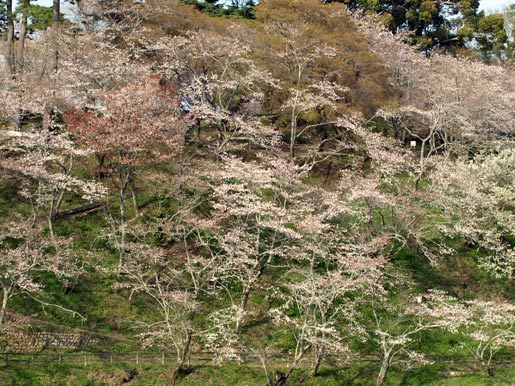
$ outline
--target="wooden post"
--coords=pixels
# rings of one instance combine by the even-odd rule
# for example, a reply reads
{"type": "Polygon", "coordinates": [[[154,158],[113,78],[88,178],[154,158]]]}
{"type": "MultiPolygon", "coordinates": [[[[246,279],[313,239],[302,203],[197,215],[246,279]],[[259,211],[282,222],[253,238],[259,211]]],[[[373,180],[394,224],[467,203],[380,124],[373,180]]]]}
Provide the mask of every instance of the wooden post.
{"type": "Polygon", "coordinates": [[[139,365],[139,354],[137,351],[136,356],[136,364],[139,365]]]}
{"type": "Polygon", "coordinates": [[[165,354],[163,351],[161,359],[161,364],[164,365],[165,363],[165,354]]]}
{"type": "Polygon", "coordinates": [[[34,365],[35,363],[35,358],[33,354],[31,357],[31,364],[34,365]]]}
{"type": "Polygon", "coordinates": [[[84,357],[84,366],[87,366],[88,362],[87,364],[87,354],[85,354],[84,357]]]}

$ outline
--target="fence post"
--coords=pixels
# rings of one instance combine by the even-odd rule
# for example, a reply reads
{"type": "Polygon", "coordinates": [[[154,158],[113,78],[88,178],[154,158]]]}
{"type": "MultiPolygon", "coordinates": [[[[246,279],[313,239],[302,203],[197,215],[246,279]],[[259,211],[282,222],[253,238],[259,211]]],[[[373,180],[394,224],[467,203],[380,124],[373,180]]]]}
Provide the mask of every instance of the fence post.
{"type": "Polygon", "coordinates": [[[33,355],[31,355],[31,365],[34,365],[35,363],[35,356],[33,355]]]}
{"type": "Polygon", "coordinates": [[[87,366],[87,354],[85,354],[84,357],[84,366],[87,366]]]}
{"type": "Polygon", "coordinates": [[[110,357],[110,363],[112,366],[113,362],[113,355],[111,352],[110,357]]]}
{"type": "Polygon", "coordinates": [[[164,365],[165,363],[165,354],[163,351],[161,359],[161,364],[164,365]]]}
{"type": "Polygon", "coordinates": [[[136,364],[139,365],[139,354],[137,351],[136,356],[136,364]]]}

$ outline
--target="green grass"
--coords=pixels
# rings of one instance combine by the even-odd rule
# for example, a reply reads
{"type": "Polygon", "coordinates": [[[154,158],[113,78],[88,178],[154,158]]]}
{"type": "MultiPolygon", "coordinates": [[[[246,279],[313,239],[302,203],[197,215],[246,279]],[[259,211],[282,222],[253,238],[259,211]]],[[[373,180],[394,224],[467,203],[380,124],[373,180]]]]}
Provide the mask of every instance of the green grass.
{"type": "MultiPolygon", "coordinates": [[[[0,366],[0,383],[4,386],[113,386],[127,383],[133,386],[144,386],[153,385],[160,386],[170,385],[170,376],[173,365],[144,365],[124,364],[104,365],[95,363],[86,365],[80,364],[69,365],[65,364],[33,365],[16,365],[0,366]]],[[[515,367],[498,369],[494,378],[490,377],[476,369],[465,368],[455,369],[455,373],[451,373],[452,368],[436,365],[410,369],[406,369],[398,366],[393,368],[388,375],[385,386],[515,386],[515,367]]],[[[179,375],[177,386],[265,386],[266,378],[261,367],[257,365],[249,366],[227,364],[222,366],[200,365],[187,374],[179,375]]],[[[300,369],[293,373],[287,384],[291,386],[303,385],[308,386],[366,386],[375,384],[378,369],[375,364],[363,365],[355,364],[340,368],[321,368],[319,376],[311,377],[307,369],[300,369]]]]}
{"type": "MultiPolygon", "coordinates": [[[[56,276],[38,274],[38,280],[44,284],[49,301],[78,312],[88,319],[84,322],[52,307],[41,308],[37,303],[24,296],[15,297],[9,309],[34,318],[35,329],[66,330],[77,328],[96,333],[122,337],[116,344],[106,339],[88,350],[127,352],[137,350],[140,343],[136,335],[141,331],[134,328],[136,321],[154,321],[159,319],[159,310],[151,299],[141,294],[135,295],[130,302],[128,291],[112,288],[119,280],[115,273],[117,254],[105,236],[107,226],[103,213],[97,212],[55,220],[55,234],[73,237],[73,249],[86,263],[86,272],[71,292],[65,295],[56,276]]],[[[458,239],[446,239],[436,233],[430,236],[456,250],[456,255],[443,257],[439,265],[433,265],[415,249],[403,248],[392,258],[390,268],[393,275],[401,273],[412,279],[416,292],[436,287],[462,299],[471,299],[479,296],[491,299],[502,298],[515,301],[515,280],[498,280],[479,268],[477,262],[482,252],[458,239]]],[[[0,366],[0,385],[118,385],[132,375],[131,385],[170,385],[171,366],[122,364],[112,365],[30,365],[0,366]]],[[[268,309],[269,295],[263,288],[284,278],[284,273],[274,264],[267,268],[261,279],[263,287],[253,290],[247,307],[256,317],[255,321],[248,319],[243,328],[243,340],[251,347],[261,344],[289,351],[295,344],[291,331],[274,326],[265,316],[268,309]]],[[[487,385],[515,385],[515,368],[499,369],[494,379],[480,372],[446,378],[449,368],[434,365],[414,369],[392,368],[387,378],[387,385],[430,385],[482,386],[487,385]]],[[[179,385],[192,386],[215,385],[266,385],[264,371],[258,366],[224,365],[220,367],[203,365],[196,368],[194,372],[181,376],[179,385]]],[[[310,377],[308,369],[295,372],[288,384],[313,386],[360,385],[373,385],[378,372],[377,364],[361,365],[354,364],[341,368],[323,368],[319,377],[310,377]]],[[[141,181],[138,191],[143,213],[135,222],[150,221],[151,217],[170,215],[181,205],[181,196],[167,198],[158,204],[150,188],[141,181]]],[[[8,219],[18,212],[30,217],[30,206],[17,195],[17,185],[13,183],[0,185],[0,220],[8,219]]],[[[440,331],[421,333],[423,352],[448,355],[459,342],[457,335],[440,331]]],[[[207,329],[209,312],[229,305],[229,294],[223,293],[220,297],[203,299],[203,308],[194,319],[194,324],[207,329]]],[[[422,201],[419,205],[427,212],[427,225],[436,224],[442,219],[436,207],[428,206],[422,201]]],[[[393,223],[390,212],[377,208],[371,213],[379,231],[383,213],[387,227],[393,223]]],[[[311,185],[325,184],[326,177],[322,169],[305,179],[311,185]]],[[[82,201],[75,195],[67,198],[63,208],[68,209],[82,205],[82,201]]],[[[368,341],[355,346],[357,352],[367,353],[375,349],[368,341]]],[[[352,216],[342,216],[339,220],[343,228],[357,222],[352,216]]],[[[331,166],[336,169],[345,167],[351,156],[343,158],[331,166]]],[[[242,288],[235,283],[230,290],[234,299],[238,299],[242,288]]],[[[207,201],[196,210],[207,214],[212,209],[207,201]]],[[[182,194],[191,197],[198,193],[184,185],[182,194]]],[[[130,219],[134,216],[129,198],[126,206],[130,219]]],[[[157,165],[163,172],[173,174],[168,165],[157,165]]],[[[110,208],[115,214],[118,208],[114,202],[110,208]]],[[[392,301],[400,301],[401,297],[392,294],[392,301]]]]}
{"type": "Polygon", "coordinates": [[[511,386],[515,385],[515,367],[511,367],[509,368],[497,369],[495,377],[489,377],[483,373],[464,375],[458,377],[442,378],[426,385],[431,386],[511,386]]]}

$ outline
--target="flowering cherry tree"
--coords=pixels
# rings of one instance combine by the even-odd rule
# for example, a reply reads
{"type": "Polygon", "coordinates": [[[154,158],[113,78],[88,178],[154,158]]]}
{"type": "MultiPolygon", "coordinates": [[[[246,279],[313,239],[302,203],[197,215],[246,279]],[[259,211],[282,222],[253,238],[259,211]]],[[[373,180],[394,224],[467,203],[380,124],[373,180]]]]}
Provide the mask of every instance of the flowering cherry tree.
{"type": "Polygon", "coordinates": [[[500,66],[486,64],[466,59],[435,54],[424,58],[412,48],[403,43],[403,36],[390,33],[365,17],[357,17],[356,21],[369,40],[371,50],[380,57],[393,75],[392,81],[401,92],[399,106],[387,107],[378,111],[377,115],[386,119],[391,123],[397,136],[417,141],[419,165],[415,182],[417,186],[432,165],[430,157],[440,154],[459,154],[465,156],[487,148],[493,148],[513,135],[513,116],[509,108],[515,99],[512,69],[500,66]]]}
{"type": "Polygon", "coordinates": [[[496,154],[488,154],[476,157],[473,161],[463,160],[441,162],[434,176],[434,188],[442,198],[441,202],[447,213],[452,216],[448,226],[444,228],[446,233],[463,237],[472,245],[476,245],[480,250],[478,256],[480,265],[496,276],[512,278],[515,271],[515,248],[512,238],[515,231],[515,217],[513,211],[513,203],[515,199],[515,174],[513,167],[515,160],[515,150],[507,148],[496,154]]]}
{"type": "Polygon", "coordinates": [[[165,350],[174,349],[176,356],[176,364],[172,372],[172,384],[175,384],[176,377],[183,369],[184,365],[190,356],[192,341],[197,332],[194,326],[193,319],[196,313],[200,312],[201,306],[194,292],[189,291],[190,287],[181,266],[163,249],[139,243],[130,245],[129,256],[127,260],[125,280],[114,286],[118,288],[126,288],[130,290],[129,300],[138,293],[148,296],[158,307],[161,316],[157,321],[153,320],[140,322],[144,330],[141,335],[144,347],[160,347],[165,350]]]}
{"type": "Polygon", "coordinates": [[[89,152],[78,149],[68,134],[47,130],[23,134],[18,137],[11,137],[3,141],[0,145],[0,149],[10,155],[0,161],[1,166],[12,173],[25,177],[18,194],[28,199],[32,205],[34,223],[42,210],[47,220],[50,234],[54,238],[54,229],[53,222],[57,218],[66,194],[80,194],[81,198],[89,202],[103,198],[106,192],[104,187],[95,181],[80,178],[74,175],[74,163],[77,159],[84,158],[89,152]]]}
{"type": "Polygon", "coordinates": [[[275,384],[282,385],[309,351],[313,353],[312,375],[317,375],[323,359],[333,355],[340,355],[350,351],[348,345],[354,339],[362,339],[365,332],[359,321],[359,305],[364,299],[377,292],[382,292],[382,277],[386,259],[380,254],[384,244],[376,240],[366,245],[342,237],[343,229],[326,229],[323,235],[303,235],[312,240],[299,244],[299,250],[294,250],[291,259],[297,263],[292,264],[279,285],[280,291],[277,295],[282,304],[269,312],[278,326],[286,326],[294,337],[295,345],[294,354],[286,372],[281,374],[275,384]]]}
{"type": "MultiPolygon", "coordinates": [[[[287,371],[274,381],[277,385],[283,384],[309,352],[314,352],[313,374],[317,373],[322,359],[328,355],[344,352],[350,336],[362,334],[364,330],[354,323],[360,298],[381,290],[381,279],[387,259],[382,255],[390,236],[384,233],[371,237],[335,225],[339,217],[345,215],[361,218],[358,201],[366,197],[388,203],[386,196],[380,194],[373,185],[342,185],[341,192],[329,192],[311,187],[301,181],[306,169],[272,156],[263,156],[259,163],[243,161],[233,157],[224,158],[224,168],[214,176],[212,172],[214,202],[210,220],[204,223],[208,228],[203,232],[216,231],[210,246],[211,255],[218,254],[221,268],[218,278],[221,286],[226,286],[232,302],[224,314],[227,326],[232,317],[236,333],[240,332],[245,318],[251,316],[247,309],[251,293],[266,290],[278,304],[268,312],[277,325],[284,326],[295,338],[296,344],[294,357],[287,371]],[[278,266],[284,268],[281,280],[262,286],[263,275],[278,266]],[[234,296],[234,282],[242,291],[238,297],[234,296]]],[[[241,343],[226,329],[218,332],[237,345],[241,343]]]]}
{"type": "Polygon", "coordinates": [[[176,362],[171,374],[173,385],[178,375],[186,369],[194,345],[204,341],[207,346],[217,349],[220,356],[227,356],[232,347],[220,347],[213,344],[213,336],[216,340],[221,335],[215,331],[226,331],[227,321],[218,309],[212,310],[209,304],[209,300],[218,298],[223,287],[220,283],[225,273],[220,254],[205,254],[210,250],[201,244],[207,242],[206,236],[200,234],[199,228],[192,228],[195,203],[190,206],[182,208],[172,217],[133,227],[133,242],[127,244],[125,272],[115,288],[129,291],[129,301],[138,296],[148,297],[159,310],[159,315],[137,321],[137,325],[142,329],[141,337],[144,347],[158,347],[175,352],[176,362]],[[198,322],[200,314],[205,314],[209,322],[208,325],[198,322]]]}
{"type": "Polygon", "coordinates": [[[235,327],[239,332],[247,311],[247,305],[251,292],[259,288],[263,274],[272,262],[285,257],[290,243],[302,236],[289,226],[299,209],[293,204],[289,210],[291,189],[299,182],[300,168],[279,159],[269,159],[268,167],[232,158],[226,158],[224,168],[218,174],[213,188],[214,210],[210,222],[206,223],[218,230],[215,246],[220,249],[225,257],[221,259],[226,283],[231,287],[237,282],[241,288],[235,327]]]}
{"type": "Polygon", "coordinates": [[[327,82],[319,82],[308,86],[307,88],[291,88],[289,91],[289,97],[283,106],[284,110],[289,111],[290,117],[290,156],[293,161],[295,158],[295,145],[299,137],[308,129],[318,125],[308,125],[299,132],[298,127],[300,117],[311,110],[326,108],[336,110],[337,106],[336,103],[344,98],[345,93],[349,89],[335,83],[327,82]]]}
{"type": "Polygon", "coordinates": [[[63,280],[71,279],[75,274],[80,274],[81,268],[68,247],[70,240],[59,238],[52,240],[43,237],[39,229],[31,226],[26,222],[19,220],[6,223],[2,225],[0,240],[0,247],[2,254],[0,261],[0,285],[2,292],[2,301],[0,311],[0,330],[4,327],[9,303],[12,298],[18,295],[24,295],[29,297],[44,306],[53,306],[63,311],[84,319],[79,313],[45,300],[44,285],[36,280],[34,276],[37,272],[51,272],[63,280]]]}
{"type": "Polygon", "coordinates": [[[464,340],[460,348],[472,354],[481,365],[488,375],[493,377],[495,374],[495,370],[493,362],[495,354],[500,350],[504,348],[513,348],[515,345],[515,305],[502,301],[492,301],[474,300],[464,302],[464,306],[472,316],[464,325],[463,332],[470,341],[464,340]]]}
{"type": "Polygon", "coordinates": [[[248,56],[250,49],[244,40],[238,36],[238,27],[232,26],[232,36],[224,37],[212,32],[197,32],[171,39],[162,39],[152,45],[152,49],[156,51],[161,58],[160,70],[176,89],[186,115],[184,119],[198,125],[202,122],[217,128],[219,135],[215,152],[221,155],[230,144],[250,143],[263,147],[269,147],[278,141],[278,135],[272,127],[263,123],[259,117],[264,101],[265,91],[270,88],[277,88],[277,82],[270,73],[257,66],[248,56]]]}
{"type": "Polygon", "coordinates": [[[400,363],[407,365],[411,363],[430,363],[420,351],[416,351],[411,348],[421,332],[436,329],[447,329],[456,333],[460,326],[469,324],[473,314],[455,299],[441,291],[431,290],[424,294],[410,294],[408,299],[400,306],[393,304],[389,304],[387,299],[383,298],[379,300],[385,309],[381,310],[377,305],[371,305],[374,319],[374,325],[369,337],[379,346],[381,363],[379,373],[376,382],[376,386],[382,386],[385,382],[388,371],[393,364],[400,363]]]}
{"type": "Polygon", "coordinates": [[[184,135],[184,125],[177,121],[174,94],[169,88],[160,85],[157,77],[145,77],[134,81],[119,88],[102,93],[103,104],[99,109],[90,111],[74,110],[68,112],[65,119],[71,132],[75,134],[79,143],[95,152],[99,163],[98,174],[109,178],[112,186],[115,190],[119,207],[119,216],[115,217],[106,206],[106,215],[111,228],[115,246],[119,253],[119,272],[123,271],[127,238],[128,216],[125,202],[127,191],[131,192],[135,214],[139,211],[135,184],[137,167],[147,162],[160,162],[167,161],[180,152],[184,135]]]}

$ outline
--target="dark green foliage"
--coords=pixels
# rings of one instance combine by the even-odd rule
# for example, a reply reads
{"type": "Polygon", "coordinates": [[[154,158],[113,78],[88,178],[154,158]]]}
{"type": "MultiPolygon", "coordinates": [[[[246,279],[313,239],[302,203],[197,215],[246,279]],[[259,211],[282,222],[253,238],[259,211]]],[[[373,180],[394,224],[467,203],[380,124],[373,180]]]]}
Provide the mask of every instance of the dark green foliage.
{"type": "Polygon", "coordinates": [[[253,9],[255,5],[254,0],[232,0],[230,4],[219,4],[220,0],[208,0],[204,1],[200,0],[182,0],[182,3],[194,5],[196,9],[211,16],[218,17],[240,17],[246,19],[255,19],[253,9]]]}
{"type": "Polygon", "coordinates": [[[347,4],[349,8],[377,12],[391,31],[396,32],[402,30],[409,31],[412,43],[416,44],[421,50],[427,50],[435,47],[452,51],[459,47],[463,48],[467,42],[473,41],[479,46],[479,50],[483,59],[489,61],[493,58],[502,59],[501,52],[506,49],[507,37],[504,27],[504,19],[502,14],[495,14],[485,15],[484,11],[478,12],[479,0],[454,0],[450,1],[418,0],[401,1],[393,0],[333,0],[347,4]]]}
{"type": "MultiPolygon", "coordinates": [[[[47,7],[35,4],[27,4],[21,1],[15,9],[15,14],[21,13],[25,15],[29,18],[29,23],[28,27],[30,31],[34,32],[35,31],[45,30],[52,25],[53,12],[51,7],[47,7]]],[[[60,16],[61,22],[64,22],[64,16],[62,13],[60,16]]]]}
{"type": "Polygon", "coordinates": [[[508,36],[504,28],[504,15],[497,13],[495,14],[486,15],[478,19],[476,39],[480,45],[480,50],[484,59],[489,60],[491,56],[499,57],[500,53],[503,49],[508,40],[508,36]]]}
{"type": "MultiPolygon", "coordinates": [[[[450,2],[423,0],[412,0],[400,2],[395,0],[381,0],[377,1],[363,0],[339,0],[345,3],[352,9],[356,8],[375,11],[383,15],[384,20],[390,29],[394,32],[407,29],[411,31],[413,41],[419,45],[422,50],[437,45],[447,44],[453,37],[452,26],[450,20],[445,16],[449,13],[453,14],[457,12],[458,7],[464,6],[461,1],[455,0],[450,2]]],[[[470,4],[465,8],[474,15],[478,4],[470,4]]]]}

